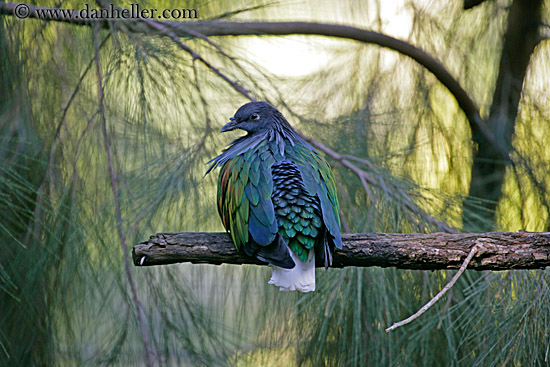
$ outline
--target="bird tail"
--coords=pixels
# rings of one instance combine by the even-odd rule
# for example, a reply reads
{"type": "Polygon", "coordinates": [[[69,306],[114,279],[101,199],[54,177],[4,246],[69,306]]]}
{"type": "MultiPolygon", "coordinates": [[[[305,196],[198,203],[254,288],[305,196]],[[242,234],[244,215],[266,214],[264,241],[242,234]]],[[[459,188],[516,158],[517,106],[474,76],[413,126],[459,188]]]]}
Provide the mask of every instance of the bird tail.
{"type": "Polygon", "coordinates": [[[329,238],[330,234],[326,230],[322,237],[322,241],[320,245],[316,247],[316,258],[319,265],[323,265],[327,270],[332,264],[333,259],[332,256],[332,252],[334,248],[334,241],[333,239],[329,245],[329,238]]]}
{"type": "Polygon", "coordinates": [[[291,291],[310,292],[315,290],[315,252],[313,248],[309,250],[308,259],[306,262],[302,261],[291,249],[289,252],[296,265],[291,269],[286,269],[275,266],[272,267],[272,276],[268,283],[280,287],[280,291],[291,291]]]}
{"type": "Polygon", "coordinates": [[[267,246],[256,245],[252,240],[248,247],[244,248],[245,253],[250,256],[254,256],[258,259],[272,265],[287,269],[291,269],[295,267],[295,263],[290,254],[292,252],[287,246],[285,241],[281,235],[277,233],[275,240],[267,246]]]}

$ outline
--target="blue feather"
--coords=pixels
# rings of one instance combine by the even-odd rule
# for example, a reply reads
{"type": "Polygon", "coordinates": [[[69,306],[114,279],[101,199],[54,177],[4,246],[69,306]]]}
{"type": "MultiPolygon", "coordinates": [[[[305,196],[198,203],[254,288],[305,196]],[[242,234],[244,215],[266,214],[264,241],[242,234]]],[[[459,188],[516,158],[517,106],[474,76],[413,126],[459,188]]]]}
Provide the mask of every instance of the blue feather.
{"type": "Polygon", "coordinates": [[[253,213],[260,223],[262,223],[265,227],[269,227],[275,222],[276,222],[275,218],[275,214],[272,202],[270,200],[260,199],[257,206],[250,206],[250,213],[253,213]]]}
{"type": "Polygon", "coordinates": [[[246,197],[247,197],[250,202],[253,206],[257,206],[259,202],[260,198],[260,195],[257,189],[253,184],[249,183],[248,183],[245,188],[246,197]]]}
{"type": "Polygon", "coordinates": [[[275,221],[269,226],[264,225],[257,217],[254,210],[251,210],[249,218],[249,225],[248,230],[252,237],[255,242],[260,245],[265,246],[271,244],[274,240],[278,229],[276,221],[275,221]]]}

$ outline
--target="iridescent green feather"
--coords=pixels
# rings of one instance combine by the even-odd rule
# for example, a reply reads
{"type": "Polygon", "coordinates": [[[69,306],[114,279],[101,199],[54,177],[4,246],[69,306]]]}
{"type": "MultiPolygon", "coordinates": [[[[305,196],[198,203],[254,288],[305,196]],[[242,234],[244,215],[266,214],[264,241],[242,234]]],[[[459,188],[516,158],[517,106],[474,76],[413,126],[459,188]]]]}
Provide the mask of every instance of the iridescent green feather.
{"type": "Polygon", "coordinates": [[[254,148],[227,161],[222,166],[218,181],[218,209],[224,226],[230,233],[236,247],[240,248],[249,242],[251,233],[266,241],[273,241],[277,232],[277,225],[271,199],[273,184],[271,177],[271,165],[274,161],[266,156],[263,161],[260,154],[266,154],[266,143],[262,143],[254,148]],[[250,212],[254,211],[254,219],[251,223],[250,212]]]}
{"type": "Polygon", "coordinates": [[[251,165],[246,163],[242,155],[228,161],[222,166],[218,182],[218,206],[224,227],[229,231],[236,247],[239,248],[248,242],[249,236],[247,227],[249,215],[249,204],[248,199],[244,196],[245,187],[248,181],[248,171],[251,165]]]}

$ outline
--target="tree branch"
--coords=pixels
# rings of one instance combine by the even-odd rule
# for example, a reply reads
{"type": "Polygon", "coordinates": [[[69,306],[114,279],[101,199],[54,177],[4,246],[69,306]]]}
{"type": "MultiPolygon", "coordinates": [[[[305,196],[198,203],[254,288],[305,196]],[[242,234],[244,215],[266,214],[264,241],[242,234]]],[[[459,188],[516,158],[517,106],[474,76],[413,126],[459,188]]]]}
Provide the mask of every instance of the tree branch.
{"type": "MultiPolygon", "coordinates": [[[[483,131],[472,130],[472,140],[478,146],[474,156],[469,191],[469,196],[475,198],[483,198],[485,210],[476,212],[476,216],[482,216],[486,224],[484,230],[490,230],[495,227],[495,214],[511,159],[511,154],[514,150],[512,143],[525,80],[531,57],[539,41],[543,4],[543,0],[514,0],[508,14],[508,22],[501,54],[498,75],[489,112],[489,117],[485,126],[490,131],[489,135],[483,131]],[[493,136],[495,140],[487,140],[488,136],[493,136]]],[[[466,230],[479,227],[479,219],[470,217],[468,211],[464,211],[464,221],[466,230]]]]}
{"type": "MultiPolygon", "coordinates": [[[[476,255],[468,264],[468,269],[485,270],[531,269],[545,268],[550,265],[550,233],[513,232],[492,232],[488,233],[471,233],[449,234],[445,233],[423,234],[391,234],[379,233],[343,234],[343,249],[334,251],[333,267],[359,266],[360,267],[373,266],[428,270],[441,269],[459,269],[474,246],[479,246],[476,255]]],[[[265,263],[245,255],[235,249],[228,234],[224,233],[160,233],[134,246],[133,257],[134,265],[139,266],[162,265],[183,262],[217,264],[250,264],[265,265],[265,263]]]]}
{"type": "MultiPolygon", "coordinates": [[[[59,17],[51,16],[59,9],[27,5],[29,12],[28,18],[70,23],[75,25],[88,26],[95,24],[107,29],[117,29],[117,21],[124,25],[129,32],[149,34],[158,30],[158,24],[170,31],[161,33],[165,36],[189,37],[195,34],[201,38],[209,36],[277,35],[293,35],[298,34],[323,36],[354,40],[359,42],[375,44],[398,52],[413,59],[432,73],[454,96],[459,106],[464,112],[473,131],[480,131],[490,143],[495,140],[493,135],[483,122],[479,113],[479,109],[460,84],[437,59],[421,49],[401,40],[376,32],[343,25],[317,23],[309,22],[231,22],[211,21],[161,22],[138,18],[134,19],[83,19],[75,17],[59,17]],[[41,11],[41,16],[37,15],[37,10],[41,11]]],[[[17,3],[0,3],[0,14],[15,16],[17,3]]]]}

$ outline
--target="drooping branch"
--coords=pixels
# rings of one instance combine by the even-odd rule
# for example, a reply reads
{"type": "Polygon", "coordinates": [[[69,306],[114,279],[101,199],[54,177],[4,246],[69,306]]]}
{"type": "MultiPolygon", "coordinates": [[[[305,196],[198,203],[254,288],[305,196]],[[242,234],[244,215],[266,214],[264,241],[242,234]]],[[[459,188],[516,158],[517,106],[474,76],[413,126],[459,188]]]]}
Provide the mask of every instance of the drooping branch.
{"type": "MultiPolygon", "coordinates": [[[[151,34],[159,31],[159,25],[164,30],[159,33],[163,36],[190,37],[228,36],[263,35],[314,35],[353,40],[365,43],[375,44],[398,52],[413,59],[432,73],[454,96],[458,104],[465,114],[473,131],[478,131],[484,135],[488,141],[494,142],[494,136],[483,123],[477,106],[460,84],[450,73],[441,62],[423,50],[409,43],[381,33],[343,25],[306,22],[243,22],[209,21],[191,21],[179,22],[165,21],[161,22],[142,18],[109,20],[105,19],[82,19],[77,15],[78,11],[71,9],[61,9],[69,12],[60,13],[59,9],[42,7],[26,4],[29,18],[70,23],[75,25],[88,26],[94,24],[106,29],[118,29],[117,22],[124,24],[124,28],[129,32],[151,34]]],[[[0,3],[0,14],[18,16],[17,9],[18,3],[0,3]]]]}
{"type": "MultiPolygon", "coordinates": [[[[485,270],[533,269],[545,268],[550,265],[550,233],[514,232],[492,232],[488,233],[468,233],[452,234],[444,233],[422,234],[393,234],[379,233],[343,234],[343,249],[335,251],[333,267],[356,266],[360,267],[373,266],[428,270],[441,269],[458,269],[475,245],[478,249],[476,255],[469,263],[468,269],[485,270]]],[[[217,264],[252,264],[265,265],[265,263],[245,255],[235,249],[227,233],[160,233],[134,246],[133,253],[134,266],[163,265],[183,262],[217,264]]]]}
{"type": "MultiPolygon", "coordinates": [[[[376,168],[370,162],[354,157],[341,155],[319,142],[305,136],[304,139],[311,143],[315,147],[322,151],[331,158],[339,162],[358,176],[362,183],[365,191],[370,198],[370,192],[369,185],[376,187],[380,186],[380,180],[382,176],[378,174],[379,180],[375,179],[366,172],[349,161],[353,159],[359,160],[372,168],[376,168]]],[[[406,209],[415,214],[421,217],[428,223],[438,229],[450,233],[457,233],[456,229],[451,227],[443,221],[438,220],[422,209],[401,190],[397,188],[393,187],[394,190],[386,190],[388,194],[403,204],[406,209]]]]}

